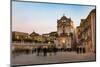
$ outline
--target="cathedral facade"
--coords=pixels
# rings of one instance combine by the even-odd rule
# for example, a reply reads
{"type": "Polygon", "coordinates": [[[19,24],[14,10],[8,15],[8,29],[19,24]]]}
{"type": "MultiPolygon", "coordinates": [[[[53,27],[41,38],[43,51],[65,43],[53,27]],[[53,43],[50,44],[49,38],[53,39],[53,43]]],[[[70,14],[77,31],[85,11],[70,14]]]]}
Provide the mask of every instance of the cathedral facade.
{"type": "Polygon", "coordinates": [[[58,37],[56,39],[56,46],[59,48],[69,49],[72,50],[73,46],[74,48],[75,36],[75,30],[73,20],[72,22],[71,18],[67,18],[67,17],[63,15],[58,21],[57,19],[57,31],[58,37]]]}

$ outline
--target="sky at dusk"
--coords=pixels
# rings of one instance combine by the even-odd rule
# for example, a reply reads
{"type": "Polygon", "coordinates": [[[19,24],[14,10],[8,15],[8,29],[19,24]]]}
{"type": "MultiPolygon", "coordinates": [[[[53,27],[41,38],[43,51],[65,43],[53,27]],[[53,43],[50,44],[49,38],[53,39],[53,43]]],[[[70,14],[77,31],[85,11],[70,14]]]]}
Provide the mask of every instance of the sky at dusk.
{"type": "Polygon", "coordinates": [[[28,2],[24,2],[12,1],[12,31],[17,31],[21,32],[32,33],[34,31],[40,34],[47,33],[54,31],[57,31],[57,19],[60,19],[63,15],[64,13],[67,18],[71,18],[75,25],[76,23],[76,26],[79,26],[80,22],[81,19],[85,19],[87,17],[91,10],[95,8],[95,6],[85,6],[66,4],[55,4],[51,3],[53,4],[43,3],[28,2]]]}

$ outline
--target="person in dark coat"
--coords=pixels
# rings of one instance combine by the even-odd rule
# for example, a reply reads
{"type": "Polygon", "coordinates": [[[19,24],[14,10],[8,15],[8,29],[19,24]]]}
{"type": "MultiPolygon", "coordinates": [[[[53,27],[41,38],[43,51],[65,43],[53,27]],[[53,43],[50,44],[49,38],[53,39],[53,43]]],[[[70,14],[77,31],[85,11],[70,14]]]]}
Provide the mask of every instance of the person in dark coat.
{"type": "Polygon", "coordinates": [[[45,47],[44,46],[43,51],[44,56],[47,56],[47,48],[45,47]]]}
{"type": "Polygon", "coordinates": [[[42,47],[38,47],[37,50],[37,56],[39,56],[41,48],[42,47]]]}
{"type": "Polygon", "coordinates": [[[56,55],[57,49],[54,45],[53,49],[54,55],[56,55]]]}
{"type": "Polygon", "coordinates": [[[52,47],[50,45],[48,48],[49,55],[51,56],[52,54],[52,47]]]}

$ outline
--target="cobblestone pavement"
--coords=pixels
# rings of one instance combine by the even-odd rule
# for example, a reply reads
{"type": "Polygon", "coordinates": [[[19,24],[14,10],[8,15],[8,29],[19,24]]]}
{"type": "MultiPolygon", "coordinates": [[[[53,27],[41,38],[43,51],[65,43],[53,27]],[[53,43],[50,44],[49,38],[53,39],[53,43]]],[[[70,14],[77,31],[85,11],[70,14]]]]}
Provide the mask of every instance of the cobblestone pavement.
{"type": "Polygon", "coordinates": [[[24,55],[26,54],[22,55],[16,56],[15,57],[11,57],[11,64],[14,65],[21,65],[34,64],[39,64],[50,63],[54,63],[67,62],[81,61],[95,61],[95,54],[93,53],[77,54],[76,52],[57,52],[57,53],[55,56],[52,52],[52,55],[49,54],[49,52],[47,56],[42,56],[44,55],[37,56],[36,53],[32,54],[24,55]]]}

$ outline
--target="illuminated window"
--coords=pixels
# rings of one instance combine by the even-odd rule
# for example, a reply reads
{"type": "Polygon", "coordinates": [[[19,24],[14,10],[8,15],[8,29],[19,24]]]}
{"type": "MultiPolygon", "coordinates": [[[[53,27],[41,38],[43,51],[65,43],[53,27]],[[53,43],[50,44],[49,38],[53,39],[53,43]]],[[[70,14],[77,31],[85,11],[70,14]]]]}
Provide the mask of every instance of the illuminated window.
{"type": "Polygon", "coordinates": [[[25,37],[26,40],[28,37],[25,37]]]}
{"type": "Polygon", "coordinates": [[[16,36],[17,39],[19,39],[19,36],[16,36]]]}

